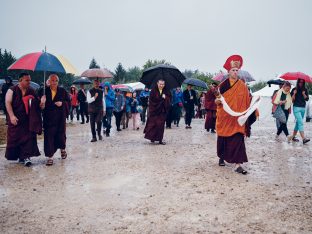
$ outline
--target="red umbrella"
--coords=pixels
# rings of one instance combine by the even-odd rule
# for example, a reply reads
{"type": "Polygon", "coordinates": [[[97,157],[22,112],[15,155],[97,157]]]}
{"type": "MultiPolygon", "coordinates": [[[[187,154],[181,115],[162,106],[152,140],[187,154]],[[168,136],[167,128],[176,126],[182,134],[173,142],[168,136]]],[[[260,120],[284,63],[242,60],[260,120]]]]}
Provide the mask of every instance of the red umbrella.
{"type": "Polygon", "coordinates": [[[92,68],[94,69],[89,69],[85,71],[81,74],[81,77],[94,78],[111,78],[114,76],[106,69],[92,68]]]}
{"type": "Polygon", "coordinates": [[[286,80],[296,80],[301,79],[306,81],[304,82],[307,82],[312,83],[312,77],[311,77],[308,75],[301,72],[288,72],[284,74],[279,77],[282,78],[286,80]]]}

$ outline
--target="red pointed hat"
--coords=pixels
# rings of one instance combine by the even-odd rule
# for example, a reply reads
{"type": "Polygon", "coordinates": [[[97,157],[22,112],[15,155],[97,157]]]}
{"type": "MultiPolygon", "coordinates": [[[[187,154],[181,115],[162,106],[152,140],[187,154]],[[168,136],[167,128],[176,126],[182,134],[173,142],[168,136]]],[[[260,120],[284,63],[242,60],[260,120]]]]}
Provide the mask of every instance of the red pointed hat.
{"type": "Polygon", "coordinates": [[[234,67],[238,68],[239,70],[242,67],[243,63],[243,58],[239,55],[233,55],[228,58],[223,66],[227,71],[228,71],[234,67]]]}

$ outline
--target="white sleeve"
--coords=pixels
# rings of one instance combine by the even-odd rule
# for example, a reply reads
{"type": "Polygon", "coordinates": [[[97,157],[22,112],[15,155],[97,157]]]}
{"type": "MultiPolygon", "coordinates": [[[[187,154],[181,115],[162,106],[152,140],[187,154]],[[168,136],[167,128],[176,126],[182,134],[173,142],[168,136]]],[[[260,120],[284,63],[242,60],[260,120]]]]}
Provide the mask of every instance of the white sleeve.
{"type": "Polygon", "coordinates": [[[87,93],[87,102],[90,103],[94,102],[95,100],[95,98],[93,97],[91,97],[91,95],[89,91],[87,93]]]}
{"type": "Polygon", "coordinates": [[[106,105],[105,98],[105,94],[103,92],[103,107],[104,113],[106,110],[106,105]]]}

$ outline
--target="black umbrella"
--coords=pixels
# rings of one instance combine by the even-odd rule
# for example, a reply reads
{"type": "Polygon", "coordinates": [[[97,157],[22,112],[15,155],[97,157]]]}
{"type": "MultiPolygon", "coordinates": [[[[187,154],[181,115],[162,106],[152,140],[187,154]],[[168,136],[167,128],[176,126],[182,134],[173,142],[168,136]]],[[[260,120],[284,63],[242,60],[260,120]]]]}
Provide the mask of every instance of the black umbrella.
{"type": "Polygon", "coordinates": [[[183,83],[194,86],[200,87],[205,89],[209,89],[208,88],[207,84],[203,81],[195,78],[187,78],[183,83]]]}
{"type": "Polygon", "coordinates": [[[185,79],[184,75],[175,67],[171,65],[161,64],[149,68],[144,71],[140,80],[141,83],[145,84],[148,88],[152,88],[156,85],[157,81],[161,79],[165,81],[165,85],[168,89],[172,89],[178,87],[180,87],[185,79]]]}
{"type": "Polygon", "coordinates": [[[75,84],[91,84],[92,82],[87,78],[81,78],[76,80],[72,83],[75,84]]]}
{"type": "Polygon", "coordinates": [[[267,83],[269,86],[270,88],[272,84],[277,85],[283,85],[285,81],[278,79],[273,79],[271,81],[270,79],[267,83]]]}

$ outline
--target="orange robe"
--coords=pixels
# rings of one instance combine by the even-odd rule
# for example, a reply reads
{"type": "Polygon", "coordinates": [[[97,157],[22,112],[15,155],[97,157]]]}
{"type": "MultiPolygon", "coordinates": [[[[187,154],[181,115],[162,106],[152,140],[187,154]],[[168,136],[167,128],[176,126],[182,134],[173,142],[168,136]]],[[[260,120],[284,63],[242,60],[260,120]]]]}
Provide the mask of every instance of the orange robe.
{"type": "MultiPolygon", "coordinates": [[[[226,87],[227,90],[223,93],[222,86],[229,86],[225,82],[230,82],[227,80],[220,84],[220,91],[224,98],[227,103],[232,110],[236,112],[242,112],[249,108],[250,102],[250,95],[247,87],[245,83],[239,80],[230,87],[226,87]]],[[[225,112],[222,105],[217,105],[217,114],[216,129],[219,136],[228,137],[233,135],[237,133],[241,133],[246,135],[245,125],[240,126],[237,121],[238,117],[232,116],[225,112]]]]}

